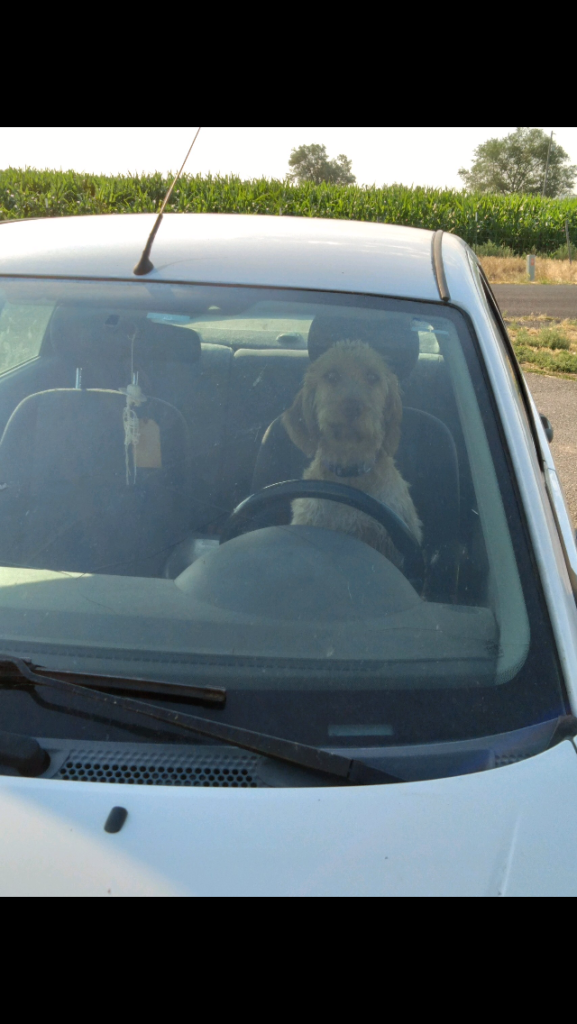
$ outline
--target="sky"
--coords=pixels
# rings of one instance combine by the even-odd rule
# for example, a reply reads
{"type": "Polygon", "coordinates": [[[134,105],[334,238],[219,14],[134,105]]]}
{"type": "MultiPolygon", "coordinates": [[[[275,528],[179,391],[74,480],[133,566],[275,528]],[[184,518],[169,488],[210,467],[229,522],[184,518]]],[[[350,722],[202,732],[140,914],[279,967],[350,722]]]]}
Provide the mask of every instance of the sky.
{"type": "MultiPolygon", "coordinates": [[[[243,178],[266,177],[285,178],[291,150],[301,144],[324,143],[331,158],[343,153],[351,159],[358,182],[363,185],[400,183],[439,187],[463,187],[457,170],[470,166],[476,146],[491,137],[501,137],[513,131],[516,127],[203,127],[187,166],[187,173],[237,174],[243,178]]],[[[198,127],[0,127],[0,168],[24,166],[107,174],[169,172],[179,168],[198,127]]],[[[554,136],[577,165],[577,127],[539,127],[554,136]]]]}

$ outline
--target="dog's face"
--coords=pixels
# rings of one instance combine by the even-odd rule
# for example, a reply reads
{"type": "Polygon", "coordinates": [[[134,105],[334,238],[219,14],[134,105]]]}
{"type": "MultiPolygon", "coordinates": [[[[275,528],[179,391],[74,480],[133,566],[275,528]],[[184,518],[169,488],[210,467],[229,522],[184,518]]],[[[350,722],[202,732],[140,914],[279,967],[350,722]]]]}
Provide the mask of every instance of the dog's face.
{"type": "Polygon", "coordinates": [[[284,416],[284,423],[293,442],[311,458],[319,451],[325,457],[342,464],[370,460],[383,450],[390,455],[394,455],[399,444],[402,410],[397,379],[377,352],[365,343],[344,341],[332,347],[311,366],[305,378],[304,385],[293,406],[284,416]]]}

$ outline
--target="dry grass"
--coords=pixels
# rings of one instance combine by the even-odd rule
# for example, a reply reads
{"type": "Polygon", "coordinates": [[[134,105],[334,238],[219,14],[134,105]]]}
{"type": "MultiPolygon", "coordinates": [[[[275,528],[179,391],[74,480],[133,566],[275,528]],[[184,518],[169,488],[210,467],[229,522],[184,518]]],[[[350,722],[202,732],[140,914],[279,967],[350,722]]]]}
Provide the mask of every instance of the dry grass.
{"type": "MultiPolygon", "coordinates": [[[[525,284],[529,283],[527,272],[527,262],[525,258],[507,257],[482,257],[481,262],[491,284],[525,284]]],[[[567,260],[556,260],[536,257],[536,284],[577,284],[577,259],[571,263],[567,260]]]]}

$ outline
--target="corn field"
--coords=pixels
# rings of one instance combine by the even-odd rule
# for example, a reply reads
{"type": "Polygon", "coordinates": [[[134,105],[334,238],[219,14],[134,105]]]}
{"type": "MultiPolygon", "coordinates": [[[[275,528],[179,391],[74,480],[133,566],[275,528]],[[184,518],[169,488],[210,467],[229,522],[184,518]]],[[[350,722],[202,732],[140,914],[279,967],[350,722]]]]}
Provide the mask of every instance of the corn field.
{"type": "MultiPolygon", "coordinates": [[[[517,255],[535,252],[546,254],[556,252],[565,242],[565,222],[569,221],[572,242],[577,242],[577,199],[555,200],[519,195],[509,197],[394,185],[380,189],[351,186],[319,185],[293,185],[282,181],[261,179],[246,181],[233,177],[189,177],[182,179],[175,189],[168,210],[172,212],[218,212],[330,218],[398,224],[435,230],[440,228],[458,235],[474,246],[490,242],[510,248],[517,255]]],[[[106,177],[65,172],[8,169],[0,172],[0,220],[116,213],[155,212],[164,196],[170,181],[159,175],[106,177]]]]}

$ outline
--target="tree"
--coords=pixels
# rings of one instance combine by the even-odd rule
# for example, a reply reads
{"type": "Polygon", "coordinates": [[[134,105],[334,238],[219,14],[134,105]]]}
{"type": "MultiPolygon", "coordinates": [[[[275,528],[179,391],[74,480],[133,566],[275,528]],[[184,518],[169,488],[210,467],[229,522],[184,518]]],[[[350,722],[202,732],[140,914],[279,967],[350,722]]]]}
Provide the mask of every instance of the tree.
{"type": "Polygon", "coordinates": [[[352,173],[352,161],[342,154],[335,159],[329,161],[326,146],[317,144],[304,145],[292,150],[289,162],[290,170],[288,176],[289,180],[299,183],[310,182],[317,184],[325,183],[350,185],[356,183],[356,178],[352,173]]]}
{"type": "MultiPolygon", "coordinates": [[[[461,169],[459,173],[469,191],[510,195],[515,193],[542,194],[546,177],[550,138],[542,129],[518,127],[515,132],[501,139],[493,138],[477,147],[474,154],[474,162],[471,170],[461,169]]],[[[577,173],[577,167],[569,164],[569,157],[560,145],[553,140],[550,153],[545,196],[556,198],[571,194],[577,173]]]]}

